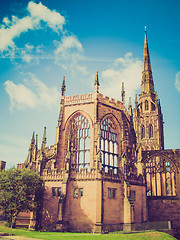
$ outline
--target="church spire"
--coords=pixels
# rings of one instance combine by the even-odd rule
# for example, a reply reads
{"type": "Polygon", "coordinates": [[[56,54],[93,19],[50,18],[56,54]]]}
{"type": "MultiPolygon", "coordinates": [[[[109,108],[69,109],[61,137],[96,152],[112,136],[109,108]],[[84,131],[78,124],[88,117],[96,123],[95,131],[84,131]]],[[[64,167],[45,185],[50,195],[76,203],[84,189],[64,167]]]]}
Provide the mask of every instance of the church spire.
{"type": "Polygon", "coordinates": [[[99,82],[98,71],[96,71],[95,83],[94,84],[95,88],[95,92],[99,92],[99,84],[100,86],[99,82]]]}
{"type": "Polygon", "coordinates": [[[37,150],[38,148],[38,135],[36,133],[35,146],[37,150]]]}
{"type": "Polygon", "coordinates": [[[35,132],[33,130],[33,133],[31,141],[31,145],[35,143],[35,132]]]}
{"type": "Polygon", "coordinates": [[[164,149],[164,145],[163,122],[163,117],[159,107],[158,102],[157,94],[154,89],[154,85],[151,66],[149,50],[147,36],[146,27],[145,30],[144,48],[143,61],[142,76],[141,89],[141,93],[139,96],[139,105],[136,98],[135,102],[134,117],[134,126],[137,137],[137,144],[142,146],[142,150],[157,150],[164,149]]]}
{"type": "Polygon", "coordinates": [[[149,51],[147,38],[146,27],[145,28],[145,34],[144,47],[143,62],[142,77],[141,90],[141,94],[148,93],[153,93],[154,91],[154,85],[153,80],[151,67],[150,56],[149,51]]]}
{"type": "Polygon", "coordinates": [[[63,76],[63,81],[61,89],[61,94],[63,97],[66,89],[65,82],[65,76],[63,76]]]}
{"type": "Polygon", "coordinates": [[[63,119],[64,114],[65,102],[65,92],[66,88],[65,81],[65,76],[63,76],[63,80],[61,88],[61,96],[60,107],[60,111],[59,116],[57,129],[56,136],[56,143],[58,143],[59,139],[59,135],[61,126],[63,119]]]}
{"type": "Polygon", "coordinates": [[[136,93],[135,102],[135,108],[137,109],[138,108],[138,104],[137,95],[136,93]]]}
{"type": "Polygon", "coordinates": [[[129,103],[128,107],[129,115],[132,116],[132,110],[131,97],[129,97],[129,103]]]}
{"type": "Polygon", "coordinates": [[[42,142],[41,148],[45,148],[46,144],[46,139],[47,141],[46,134],[46,127],[44,127],[44,132],[42,142]]]}
{"type": "Polygon", "coordinates": [[[125,93],[124,86],[124,82],[122,82],[122,86],[121,95],[121,100],[125,106],[125,93]]]}
{"type": "Polygon", "coordinates": [[[99,85],[97,86],[101,85],[99,84],[98,71],[96,71],[96,76],[94,85],[99,85]]]}

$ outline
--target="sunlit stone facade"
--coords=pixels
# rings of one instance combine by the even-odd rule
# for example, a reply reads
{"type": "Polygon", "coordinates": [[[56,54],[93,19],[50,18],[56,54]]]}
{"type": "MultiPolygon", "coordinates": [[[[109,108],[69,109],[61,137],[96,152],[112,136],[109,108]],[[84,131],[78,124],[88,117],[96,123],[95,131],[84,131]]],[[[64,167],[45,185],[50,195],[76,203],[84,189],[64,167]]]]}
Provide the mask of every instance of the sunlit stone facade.
{"type": "MultiPolygon", "coordinates": [[[[60,110],[56,132],[56,143],[50,147],[46,147],[46,127],[45,129],[41,149],[37,149],[37,140],[33,134],[27,159],[23,165],[17,167],[30,167],[39,172],[45,182],[45,192],[43,198],[41,222],[41,227],[46,229],[50,228],[63,231],[96,232],[120,230],[131,230],[132,224],[154,221],[166,220],[179,221],[180,205],[179,196],[180,192],[179,179],[180,150],[164,150],[163,117],[160,104],[154,88],[146,31],[145,36],[141,90],[140,98],[136,97],[135,106],[132,110],[131,100],[127,110],[124,104],[125,92],[123,83],[122,88],[122,100],[118,101],[102,95],[99,91],[98,71],[96,74],[93,93],[73,96],[65,96],[65,77],[62,84],[60,110]]],[[[36,223],[35,214],[31,220],[31,226],[36,223]]]]}

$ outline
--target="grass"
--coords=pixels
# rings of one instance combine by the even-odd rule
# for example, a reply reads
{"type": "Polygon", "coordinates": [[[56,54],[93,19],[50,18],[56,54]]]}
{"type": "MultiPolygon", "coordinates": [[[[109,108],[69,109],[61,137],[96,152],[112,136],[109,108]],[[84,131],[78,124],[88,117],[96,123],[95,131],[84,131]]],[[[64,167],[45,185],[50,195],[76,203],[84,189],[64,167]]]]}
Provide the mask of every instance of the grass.
{"type": "Polygon", "coordinates": [[[129,234],[121,233],[98,234],[78,233],[68,233],[48,232],[41,232],[33,231],[25,229],[12,229],[4,226],[0,226],[0,232],[7,233],[11,233],[16,236],[22,236],[39,239],[50,240],[82,240],[80,239],[87,240],[127,240],[137,240],[135,239],[142,240],[153,240],[151,239],[158,240],[169,240],[176,239],[171,236],[165,233],[152,231],[151,232],[133,233],[129,234]]]}

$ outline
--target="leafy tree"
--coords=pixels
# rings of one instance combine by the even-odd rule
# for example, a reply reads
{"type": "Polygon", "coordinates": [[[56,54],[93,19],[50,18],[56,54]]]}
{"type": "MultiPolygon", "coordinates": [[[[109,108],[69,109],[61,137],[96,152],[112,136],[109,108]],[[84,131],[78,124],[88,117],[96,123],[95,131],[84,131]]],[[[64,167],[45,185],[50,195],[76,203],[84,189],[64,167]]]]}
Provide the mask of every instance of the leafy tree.
{"type": "Polygon", "coordinates": [[[43,181],[39,175],[31,169],[25,168],[19,170],[15,168],[12,168],[5,171],[0,172],[0,210],[4,211],[7,216],[10,227],[15,227],[16,223],[16,219],[19,212],[26,211],[32,211],[36,212],[40,210],[42,196],[43,192],[43,181]]]}

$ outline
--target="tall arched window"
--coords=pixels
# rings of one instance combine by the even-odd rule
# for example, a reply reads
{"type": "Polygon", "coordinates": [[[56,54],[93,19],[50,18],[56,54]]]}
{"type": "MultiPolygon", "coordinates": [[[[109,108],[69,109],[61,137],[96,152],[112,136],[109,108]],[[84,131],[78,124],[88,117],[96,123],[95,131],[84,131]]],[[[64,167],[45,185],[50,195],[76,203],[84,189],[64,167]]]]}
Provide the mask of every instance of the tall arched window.
{"type": "Polygon", "coordinates": [[[148,111],[149,109],[149,104],[147,100],[145,100],[145,111],[148,111]]]}
{"type": "Polygon", "coordinates": [[[149,128],[149,138],[153,138],[153,127],[150,123],[149,128]]]}
{"type": "Polygon", "coordinates": [[[74,117],[75,118],[71,121],[72,133],[72,150],[73,154],[72,159],[72,166],[74,166],[79,172],[81,168],[87,168],[88,171],[90,167],[90,125],[87,119],[87,118],[82,115],[79,114],[74,117]]]}
{"type": "Polygon", "coordinates": [[[117,135],[117,130],[114,122],[112,118],[113,117],[107,117],[101,124],[101,143],[102,161],[102,166],[105,170],[106,173],[107,171],[108,173],[109,169],[113,170],[114,174],[117,174],[118,168],[118,154],[117,135]]]}
{"type": "Polygon", "coordinates": [[[175,169],[174,165],[171,161],[160,156],[155,156],[146,163],[146,169],[145,167],[146,172],[147,190],[147,195],[150,196],[174,196],[176,195],[175,186],[175,169]]]}
{"type": "Polygon", "coordinates": [[[145,137],[145,128],[143,124],[141,127],[141,139],[144,139],[145,137]]]}

